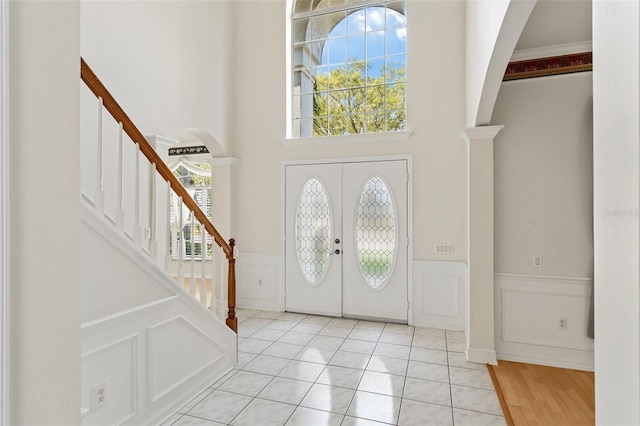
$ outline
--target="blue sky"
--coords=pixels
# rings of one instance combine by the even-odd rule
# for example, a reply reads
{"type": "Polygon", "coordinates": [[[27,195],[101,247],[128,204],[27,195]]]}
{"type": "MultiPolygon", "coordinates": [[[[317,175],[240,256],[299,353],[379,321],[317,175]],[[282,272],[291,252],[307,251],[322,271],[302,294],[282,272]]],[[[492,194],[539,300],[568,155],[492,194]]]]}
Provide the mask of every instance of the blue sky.
{"type": "Polygon", "coordinates": [[[349,61],[370,58],[381,58],[373,61],[370,77],[379,77],[379,70],[384,61],[381,57],[385,56],[385,46],[387,55],[402,54],[389,59],[397,63],[405,64],[406,58],[404,54],[406,50],[406,29],[404,16],[393,10],[378,6],[360,10],[351,14],[335,26],[329,35],[330,39],[324,43],[322,58],[322,65],[340,66],[349,61]]]}

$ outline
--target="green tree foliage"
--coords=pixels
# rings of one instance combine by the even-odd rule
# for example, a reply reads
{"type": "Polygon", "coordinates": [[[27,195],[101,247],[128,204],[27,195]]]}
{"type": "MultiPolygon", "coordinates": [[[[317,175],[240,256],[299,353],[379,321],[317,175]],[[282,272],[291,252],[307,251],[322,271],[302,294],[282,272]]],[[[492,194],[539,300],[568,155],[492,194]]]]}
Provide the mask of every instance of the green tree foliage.
{"type": "Polygon", "coordinates": [[[313,109],[314,136],[321,136],[368,133],[404,130],[406,119],[405,92],[405,64],[389,64],[382,67],[377,73],[372,73],[372,64],[359,61],[335,69],[328,74],[317,75],[314,85],[313,109]]]}

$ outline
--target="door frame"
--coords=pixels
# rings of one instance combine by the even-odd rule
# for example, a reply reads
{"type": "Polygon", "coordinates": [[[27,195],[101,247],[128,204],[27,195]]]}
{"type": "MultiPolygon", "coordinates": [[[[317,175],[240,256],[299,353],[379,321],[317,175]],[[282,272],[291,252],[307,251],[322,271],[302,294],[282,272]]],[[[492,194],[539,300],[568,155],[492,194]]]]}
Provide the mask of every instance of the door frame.
{"type": "Polygon", "coordinates": [[[413,261],[413,181],[412,158],[412,154],[399,154],[397,155],[344,157],[302,160],[289,160],[281,162],[281,203],[280,212],[281,242],[279,268],[282,273],[282,278],[279,290],[281,295],[280,305],[285,309],[286,305],[286,267],[285,263],[286,251],[286,167],[303,165],[336,164],[357,163],[402,160],[406,160],[408,177],[407,186],[407,230],[408,236],[407,259],[407,292],[408,306],[407,319],[409,325],[413,325],[413,269],[412,265],[413,261]]]}

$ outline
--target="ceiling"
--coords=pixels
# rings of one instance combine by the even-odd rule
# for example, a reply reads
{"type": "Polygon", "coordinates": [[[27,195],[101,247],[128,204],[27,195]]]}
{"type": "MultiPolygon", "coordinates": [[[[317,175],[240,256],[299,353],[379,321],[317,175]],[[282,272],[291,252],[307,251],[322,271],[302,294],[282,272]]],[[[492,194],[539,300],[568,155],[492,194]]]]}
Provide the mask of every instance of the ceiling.
{"type": "Polygon", "coordinates": [[[592,7],[591,0],[539,0],[535,6],[516,46],[516,51],[554,46],[571,43],[583,42],[592,40],[591,21],[591,11],[592,7]]]}

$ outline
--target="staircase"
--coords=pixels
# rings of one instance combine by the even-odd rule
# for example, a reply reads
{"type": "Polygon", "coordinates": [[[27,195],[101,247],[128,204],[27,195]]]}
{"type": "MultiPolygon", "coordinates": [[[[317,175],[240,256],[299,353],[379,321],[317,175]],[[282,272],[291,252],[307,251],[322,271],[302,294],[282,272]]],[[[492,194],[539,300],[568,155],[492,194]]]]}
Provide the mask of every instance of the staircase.
{"type": "Polygon", "coordinates": [[[237,319],[235,315],[235,241],[225,240],[154,149],[136,127],[86,63],[81,60],[81,78],[84,83],[81,101],[82,117],[81,168],[82,172],[81,285],[82,363],[81,408],[82,424],[157,424],[232,368],[237,361],[237,319]],[[168,274],[173,258],[179,263],[177,281],[168,274]],[[227,296],[228,311],[217,314],[216,308],[223,296],[227,296]],[[171,229],[171,215],[178,216],[178,226],[171,229]],[[196,246],[195,235],[199,236],[199,251],[196,246]],[[219,265],[220,259],[226,259],[226,265],[219,265]]]}

